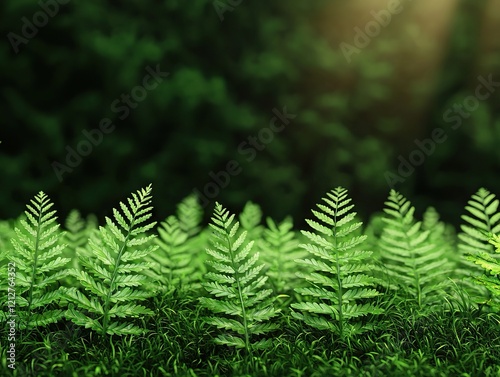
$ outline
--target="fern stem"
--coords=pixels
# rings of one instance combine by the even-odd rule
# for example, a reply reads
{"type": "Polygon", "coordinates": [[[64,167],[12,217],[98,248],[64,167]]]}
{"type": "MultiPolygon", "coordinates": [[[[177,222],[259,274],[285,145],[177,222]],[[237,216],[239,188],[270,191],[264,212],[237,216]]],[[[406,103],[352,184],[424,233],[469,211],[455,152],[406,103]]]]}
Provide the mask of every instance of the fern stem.
{"type": "Polygon", "coordinates": [[[32,301],[33,290],[35,282],[36,273],[36,269],[38,261],[39,246],[39,242],[41,229],[41,222],[43,209],[43,198],[42,198],[42,203],[40,203],[40,209],[38,212],[37,229],[35,243],[34,254],[34,258],[32,270],[32,274],[29,293],[27,311],[29,317],[30,313],[32,301]]]}
{"type": "Polygon", "coordinates": [[[109,310],[111,294],[114,292],[114,286],[116,278],[118,274],[118,269],[121,258],[126,248],[126,246],[131,234],[131,231],[133,228],[138,210],[143,206],[140,204],[136,211],[134,211],[133,217],[128,230],[127,231],[127,235],[121,247],[116,259],[116,263],[115,268],[113,272],[112,278],[110,280],[110,288],[108,291],[103,309],[104,309],[103,328],[103,332],[106,333],[108,328],[110,318],[109,315],[109,310]]]}
{"type": "Polygon", "coordinates": [[[239,272],[238,271],[237,266],[234,260],[234,252],[232,248],[233,246],[229,237],[226,232],[226,239],[228,243],[228,248],[230,251],[230,255],[231,259],[232,267],[235,271],[235,278],[237,285],[239,298],[242,311],[244,331],[245,331],[245,347],[249,355],[251,355],[250,342],[249,340],[248,327],[246,312],[241,288],[239,272]]]}
{"type": "Polygon", "coordinates": [[[410,254],[412,262],[412,267],[415,274],[415,283],[417,298],[417,303],[419,308],[423,307],[422,306],[422,295],[420,283],[419,274],[415,261],[416,257],[413,249],[411,246],[408,235],[407,230],[405,230],[405,235],[406,235],[405,239],[406,243],[406,250],[410,250],[410,254]]]}
{"type": "MultiPolygon", "coordinates": [[[[342,307],[342,299],[343,295],[342,284],[342,280],[340,274],[340,265],[339,261],[340,257],[338,249],[337,225],[337,211],[335,211],[334,218],[334,228],[333,230],[334,244],[336,255],[336,266],[338,289],[337,293],[338,299],[339,323],[339,331],[341,339],[345,338],[344,337],[344,331],[343,320],[344,322],[342,307]]],[[[339,200],[336,198],[336,205],[338,205],[339,200]]]]}

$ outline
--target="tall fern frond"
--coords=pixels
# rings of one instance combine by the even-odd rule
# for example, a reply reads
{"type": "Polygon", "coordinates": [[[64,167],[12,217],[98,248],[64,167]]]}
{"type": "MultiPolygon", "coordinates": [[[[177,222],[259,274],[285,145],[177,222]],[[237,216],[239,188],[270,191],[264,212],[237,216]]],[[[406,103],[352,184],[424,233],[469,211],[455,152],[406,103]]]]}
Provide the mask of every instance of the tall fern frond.
{"type": "Polygon", "coordinates": [[[301,313],[293,311],[292,315],[296,318],[302,320],[307,324],[321,330],[328,330],[343,338],[365,331],[371,328],[370,324],[362,322],[360,317],[380,314],[384,311],[370,300],[381,294],[375,288],[379,281],[368,274],[373,268],[371,261],[372,252],[363,250],[361,246],[366,239],[366,235],[355,235],[363,223],[354,221],[356,213],[350,211],[354,206],[350,204],[351,200],[346,189],[339,187],[330,192],[322,199],[324,203],[317,205],[318,210],[311,210],[316,220],[306,220],[313,231],[302,231],[302,234],[311,242],[299,245],[311,254],[311,259],[300,259],[296,262],[311,269],[309,273],[299,273],[299,275],[310,283],[309,287],[295,289],[303,296],[312,300],[290,305],[295,309],[299,309],[301,313]]]}
{"type": "Polygon", "coordinates": [[[71,273],[76,277],[85,291],[74,287],[69,289],[65,295],[71,304],[66,313],[66,317],[78,325],[90,328],[100,334],[119,335],[142,333],[146,331],[131,322],[123,319],[152,315],[153,311],[137,303],[149,297],[154,293],[140,288],[148,282],[148,278],[140,272],[150,267],[150,263],[143,261],[147,256],[156,250],[158,246],[152,244],[153,235],[146,235],[155,225],[155,221],[147,223],[151,216],[151,185],[132,194],[128,201],[128,207],[124,202],[120,203],[121,212],[117,209],[113,210],[114,221],[106,216],[106,227],[101,226],[98,231],[92,232],[88,244],[93,256],[89,257],[82,253],[78,255],[82,270],[71,269],[71,273]]]}
{"type": "Polygon", "coordinates": [[[470,261],[470,258],[464,258],[465,255],[474,255],[477,253],[488,253],[494,258],[498,259],[500,255],[496,254],[493,246],[489,241],[489,234],[496,234],[500,233],[500,212],[498,211],[499,201],[494,194],[484,188],[480,188],[476,193],[472,195],[466,207],[467,214],[460,216],[465,223],[460,226],[461,232],[458,236],[459,239],[458,248],[460,255],[460,264],[457,274],[461,281],[463,286],[469,294],[475,303],[484,303],[490,296],[489,292],[484,288],[475,284],[469,277],[472,274],[482,273],[481,269],[476,265],[470,261]]]}
{"type": "Polygon", "coordinates": [[[21,226],[15,228],[15,236],[12,240],[13,250],[9,258],[15,270],[15,291],[16,313],[19,317],[19,329],[34,328],[56,322],[63,317],[64,312],[55,305],[63,298],[64,287],[57,287],[58,281],[64,278],[68,272],[65,268],[70,259],[60,257],[65,247],[61,242],[63,235],[56,221],[56,211],[52,210],[53,204],[44,192],[39,192],[29,203],[25,212],[26,218],[20,221],[21,226]]]}
{"type": "Polygon", "coordinates": [[[272,340],[262,336],[279,327],[275,324],[268,321],[278,313],[269,298],[273,290],[263,288],[268,278],[260,273],[264,264],[258,264],[259,253],[250,254],[254,241],[246,242],[247,231],[237,232],[240,225],[229,212],[217,202],[210,226],[213,231],[211,239],[211,248],[206,249],[211,259],[206,262],[214,269],[204,276],[209,282],[201,284],[213,297],[200,297],[200,304],[217,315],[204,319],[208,323],[226,331],[215,339],[216,344],[232,346],[246,349],[250,354],[253,349],[267,348],[272,345],[272,340]],[[259,336],[259,340],[254,339],[259,336]]]}
{"type": "Polygon", "coordinates": [[[419,307],[434,304],[442,298],[443,289],[449,286],[449,282],[452,266],[447,257],[447,250],[442,248],[440,244],[435,244],[430,237],[430,230],[422,230],[422,222],[414,220],[414,208],[409,201],[396,191],[391,190],[384,211],[386,215],[384,218],[385,226],[379,241],[379,247],[382,265],[385,267],[385,271],[395,284],[405,292],[407,297],[414,299],[419,307]]]}
{"type": "MultiPolygon", "coordinates": [[[[490,297],[486,303],[489,306],[496,312],[500,312],[500,264],[499,259],[494,257],[491,253],[484,251],[478,251],[472,254],[466,254],[466,258],[470,261],[481,267],[483,270],[483,275],[475,275],[473,278],[475,283],[482,287],[486,288],[491,293],[490,297]]],[[[488,235],[490,244],[495,247],[496,252],[496,256],[500,255],[500,235],[491,233],[488,235]]]]}

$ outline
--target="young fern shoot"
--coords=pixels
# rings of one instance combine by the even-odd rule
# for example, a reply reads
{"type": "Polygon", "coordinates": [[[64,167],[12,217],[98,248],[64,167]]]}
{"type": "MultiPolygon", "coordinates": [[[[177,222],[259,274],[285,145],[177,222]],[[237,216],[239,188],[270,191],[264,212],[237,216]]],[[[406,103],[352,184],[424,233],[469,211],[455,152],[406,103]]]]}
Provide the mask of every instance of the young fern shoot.
{"type": "Polygon", "coordinates": [[[354,206],[349,204],[351,200],[348,196],[346,189],[339,187],[330,192],[323,198],[324,204],[317,204],[318,210],[311,211],[319,222],[312,220],[305,220],[315,232],[303,231],[301,232],[311,243],[299,245],[312,255],[312,259],[300,259],[296,262],[312,270],[307,273],[298,274],[310,283],[309,287],[296,289],[303,297],[312,297],[310,301],[292,304],[291,307],[301,312],[292,312],[293,316],[311,326],[321,330],[329,330],[343,339],[372,328],[369,323],[363,323],[359,318],[368,315],[377,315],[383,313],[383,309],[370,301],[380,294],[375,288],[378,283],[377,279],[367,274],[373,269],[370,261],[373,252],[361,250],[361,245],[366,240],[366,235],[355,235],[357,229],[361,228],[362,222],[355,222],[355,213],[350,211],[354,206]]]}
{"type": "Polygon", "coordinates": [[[12,240],[14,251],[9,259],[15,266],[16,296],[16,301],[19,329],[33,328],[56,322],[63,317],[64,312],[60,309],[51,307],[63,298],[64,287],[55,288],[55,283],[63,279],[69,272],[65,267],[70,260],[69,258],[62,258],[61,254],[65,247],[60,241],[63,236],[56,221],[56,211],[51,209],[53,205],[45,193],[39,192],[27,207],[25,212],[26,218],[20,221],[22,228],[15,227],[15,236],[12,240]]]}
{"type": "Polygon", "coordinates": [[[260,253],[250,254],[254,241],[246,242],[247,231],[238,232],[240,224],[234,218],[234,214],[231,214],[217,202],[210,226],[213,231],[211,240],[212,248],[207,248],[207,252],[212,258],[206,262],[215,270],[204,275],[208,282],[202,284],[207,291],[215,297],[200,297],[200,303],[217,315],[205,319],[207,323],[230,332],[218,335],[215,340],[216,344],[232,346],[245,349],[250,353],[255,349],[267,348],[272,345],[272,340],[267,338],[253,339],[258,335],[263,335],[278,328],[278,326],[268,321],[278,313],[269,299],[272,290],[263,288],[268,278],[260,274],[264,264],[257,264],[260,253]]]}
{"type": "Polygon", "coordinates": [[[128,205],[120,203],[121,213],[118,209],[113,209],[114,221],[106,217],[106,226],[91,234],[88,244],[93,256],[89,257],[82,253],[79,254],[80,263],[84,268],[80,270],[71,269],[71,273],[76,277],[86,292],[74,287],[67,291],[66,296],[71,303],[69,308],[66,312],[66,317],[78,325],[90,328],[100,334],[118,335],[135,334],[141,334],[146,331],[130,322],[118,320],[117,317],[122,318],[135,317],[154,314],[151,310],[137,303],[151,296],[153,292],[139,289],[148,282],[148,277],[139,273],[151,266],[143,259],[157,249],[158,245],[153,245],[151,241],[155,236],[145,234],[155,226],[154,222],[144,224],[151,216],[151,185],[134,193],[128,200],[128,205]]]}

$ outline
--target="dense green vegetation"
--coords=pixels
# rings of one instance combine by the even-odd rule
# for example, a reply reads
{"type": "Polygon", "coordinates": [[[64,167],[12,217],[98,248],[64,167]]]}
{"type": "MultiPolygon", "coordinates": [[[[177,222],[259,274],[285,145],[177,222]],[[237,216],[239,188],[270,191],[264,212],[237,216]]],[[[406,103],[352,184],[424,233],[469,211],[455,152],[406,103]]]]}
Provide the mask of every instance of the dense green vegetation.
{"type": "Polygon", "coordinates": [[[128,0],[117,2],[59,0],[57,13],[35,32],[22,32],[42,8],[37,0],[3,0],[0,5],[0,29],[4,37],[0,49],[1,100],[0,105],[0,155],[1,177],[0,215],[5,218],[15,217],[34,190],[42,190],[54,199],[60,214],[66,217],[70,208],[78,207],[85,216],[91,213],[106,217],[123,190],[130,191],[150,181],[163,196],[157,199],[155,220],[160,221],[185,194],[214,181],[210,174],[226,170],[228,161],[237,160],[242,170],[211,202],[224,202],[234,213],[246,199],[259,203],[278,221],[291,214],[299,225],[318,196],[337,184],[349,189],[365,216],[379,208],[375,205],[385,198],[388,188],[385,172],[397,172],[400,161],[417,148],[414,139],[428,139],[436,127],[443,127],[448,137],[414,173],[396,186],[422,208],[441,200],[443,217],[452,222],[459,218],[457,203],[478,187],[485,186],[498,192],[500,183],[493,173],[498,166],[499,93],[498,89],[454,130],[442,115],[474,92],[479,74],[499,82],[499,50],[480,51],[479,46],[493,46],[497,30],[480,31],[487,1],[460,0],[450,12],[450,41],[419,33],[418,13],[427,19],[440,16],[409,0],[404,10],[348,64],[338,44],[354,40],[353,26],[363,27],[375,5],[356,14],[367,16],[358,20],[344,1],[300,0],[261,2],[243,1],[219,17],[213,0],[192,0],[187,7],[183,1],[165,0],[151,3],[128,0]],[[281,112],[285,109],[296,117],[267,144],[250,145],[249,138],[258,136],[274,117],[273,108],[281,112]],[[112,132],[104,134],[88,155],[77,157],[72,152],[88,140],[92,130],[99,128],[103,119],[109,119],[112,132]],[[143,98],[134,90],[148,73],[148,67],[165,72],[162,81],[143,98]],[[73,196],[82,188],[93,195],[73,196]],[[428,66],[425,59],[437,59],[436,67],[428,66]],[[60,182],[53,163],[64,164],[67,168],[58,167],[60,182]],[[125,99],[133,93],[142,100],[125,99]],[[416,50],[421,58],[411,58],[416,50]]]}
{"type": "Polygon", "coordinates": [[[500,121],[500,2],[493,0],[394,1],[390,0],[308,1],[182,0],[136,1],[4,0],[0,2],[0,82],[0,376],[314,376],[500,376],[500,220],[499,201],[500,121]]]}
{"type": "Polygon", "coordinates": [[[25,214],[16,219],[0,222],[0,256],[2,280],[1,374],[19,376],[427,376],[497,376],[500,372],[499,299],[500,211],[497,196],[482,188],[475,193],[465,207],[459,231],[441,221],[435,208],[426,209],[422,219],[417,218],[411,202],[392,189],[381,213],[375,215],[364,226],[346,189],[339,187],[326,193],[312,211],[307,230],[295,231],[290,217],[278,224],[268,217],[264,223],[259,205],[249,202],[237,217],[217,202],[208,227],[202,222],[202,207],[192,195],[182,201],[174,213],[158,224],[150,220],[153,207],[152,186],[147,186],[119,203],[100,224],[92,217],[85,219],[72,210],[62,228],[48,196],[41,191],[27,204],[25,214]]]}

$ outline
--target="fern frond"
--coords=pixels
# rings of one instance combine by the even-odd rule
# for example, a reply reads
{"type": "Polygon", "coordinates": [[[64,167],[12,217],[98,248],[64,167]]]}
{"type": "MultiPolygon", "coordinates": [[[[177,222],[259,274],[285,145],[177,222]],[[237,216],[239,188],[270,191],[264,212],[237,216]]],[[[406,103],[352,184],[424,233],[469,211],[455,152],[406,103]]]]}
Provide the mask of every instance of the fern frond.
{"type": "Polygon", "coordinates": [[[206,274],[205,278],[212,281],[202,284],[207,291],[216,298],[200,297],[200,302],[204,307],[223,316],[209,317],[206,322],[230,332],[219,335],[215,340],[216,343],[245,349],[250,352],[254,349],[268,346],[272,342],[265,340],[255,341],[253,336],[264,334],[277,329],[276,325],[268,321],[278,313],[269,300],[272,290],[263,288],[268,277],[259,274],[264,265],[258,264],[259,253],[250,254],[254,241],[246,242],[247,231],[239,232],[240,223],[225,209],[217,202],[210,226],[213,231],[211,239],[211,247],[206,250],[211,258],[207,262],[214,270],[206,274]]]}
{"type": "Polygon", "coordinates": [[[250,240],[256,240],[260,238],[263,230],[263,227],[260,225],[262,220],[262,211],[259,205],[252,202],[248,201],[245,205],[242,212],[239,216],[239,220],[242,228],[246,231],[250,240]]]}
{"type": "Polygon", "coordinates": [[[305,220],[315,232],[302,231],[303,235],[309,240],[308,244],[299,245],[311,254],[313,258],[296,260],[297,264],[309,267],[312,271],[298,275],[310,283],[309,287],[295,289],[304,297],[316,298],[314,300],[291,304],[293,308],[302,312],[291,312],[294,317],[303,321],[310,326],[323,330],[329,330],[343,338],[369,329],[357,318],[365,316],[381,314],[384,310],[371,302],[372,298],[381,294],[374,287],[379,283],[377,279],[368,275],[374,266],[370,263],[372,252],[362,250],[361,247],[367,236],[357,234],[362,223],[355,221],[355,213],[351,211],[354,206],[350,204],[351,200],[346,189],[339,187],[330,192],[322,199],[324,203],[316,205],[320,209],[311,211],[317,220],[305,220]]]}
{"type": "Polygon", "coordinates": [[[120,203],[121,212],[117,209],[113,210],[114,220],[106,217],[106,226],[101,226],[99,230],[91,233],[88,243],[89,250],[92,254],[88,257],[88,252],[78,252],[79,262],[83,266],[82,270],[71,269],[71,274],[79,281],[85,292],[76,287],[70,288],[66,293],[66,298],[73,304],[65,313],[66,317],[76,324],[90,328],[100,334],[118,335],[135,334],[140,334],[146,331],[129,322],[117,319],[125,319],[154,314],[151,310],[136,303],[151,296],[153,292],[142,289],[149,283],[147,276],[137,273],[150,267],[150,263],[145,262],[146,257],[157,249],[158,245],[153,245],[152,241],[155,236],[146,234],[154,227],[155,222],[147,223],[151,216],[151,185],[134,193],[127,201],[128,205],[120,203]]]}
{"type": "Polygon", "coordinates": [[[448,249],[442,247],[442,242],[433,242],[431,231],[422,229],[422,223],[414,219],[414,208],[408,200],[392,189],[385,207],[386,216],[382,219],[385,223],[378,245],[379,245],[381,260],[386,272],[395,284],[399,286],[409,297],[415,299],[419,307],[439,301],[440,295],[448,283],[452,268],[452,263],[447,259],[448,249]]]}
{"type": "Polygon", "coordinates": [[[198,200],[195,194],[192,194],[183,199],[177,206],[177,217],[179,221],[179,225],[180,229],[188,235],[188,237],[192,237],[196,235],[200,232],[201,228],[200,224],[201,224],[203,216],[203,209],[198,200]]]}
{"type": "Polygon", "coordinates": [[[460,226],[462,232],[458,236],[460,241],[458,246],[459,250],[462,254],[469,253],[474,253],[478,251],[483,251],[494,255],[494,248],[489,242],[488,234],[500,234],[500,212],[498,211],[499,201],[494,194],[483,188],[481,188],[472,196],[465,208],[469,213],[461,216],[465,223],[460,226]]]}
{"type": "MultiPolygon", "coordinates": [[[[481,267],[483,271],[483,275],[475,275],[473,278],[474,282],[480,286],[485,288],[490,292],[490,296],[486,303],[489,306],[496,312],[500,312],[500,264],[499,260],[489,253],[484,251],[480,251],[472,254],[466,254],[466,259],[481,267]]],[[[495,248],[496,256],[500,255],[500,235],[491,233],[488,235],[489,239],[489,243],[495,248]]]]}
{"type": "Polygon", "coordinates": [[[62,252],[66,246],[60,242],[64,236],[56,220],[56,211],[52,210],[53,204],[44,192],[39,192],[29,203],[25,212],[26,218],[20,221],[20,226],[15,228],[15,235],[12,240],[13,250],[9,259],[14,268],[16,305],[20,329],[32,328],[56,322],[63,317],[63,311],[54,305],[63,298],[64,287],[56,287],[56,282],[66,276],[68,272],[65,268],[70,259],[61,257],[62,252]]]}
{"type": "Polygon", "coordinates": [[[295,260],[303,258],[307,255],[304,249],[298,247],[300,242],[297,238],[293,230],[293,224],[292,219],[288,217],[278,224],[274,222],[270,217],[266,219],[267,226],[264,230],[262,236],[262,241],[258,244],[262,250],[261,259],[268,267],[266,273],[273,288],[275,294],[280,295],[292,293],[294,287],[298,287],[301,281],[297,277],[296,272],[298,272],[295,260]]]}
{"type": "Polygon", "coordinates": [[[500,256],[496,254],[492,245],[489,241],[489,234],[495,234],[500,233],[500,211],[498,210],[499,202],[495,195],[484,188],[480,188],[476,193],[472,195],[465,209],[467,213],[461,216],[464,223],[460,226],[461,232],[458,236],[459,239],[458,246],[459,267],[456,272],[457,279],[460,279],[458,283],[462,286],[475,304],[485,303],[489,298],[491,294],[487,289],[475,283],[471,276],[483,272],[478,266],[464,256],[487,253],[494,258],[498,259],[500,256]]]}
{"type": "Polygon", "coordinates": [[[200,280],[200,273],[196,270],[194,260],[194,255],[190,249],[189,234],[181,229],[180,221],[174,216],[169,216],[165,221],[161,223],[158,229],[159,237],[155,238],[155,242],[159,247],[157,251],[149,255],[148,260],[152,262],[152,268],[146,272],[150,277],[166,291],[171,292],[175,289],[189,289],[194,288],[194,283],[200,280]]]}
{"type": "MultiPolygon", "coordinates": [[[[78,253],[84,253],[88,250],[86,247],[91,232],[97,229],[97,221],[93,216],[89,216],[86,221],[77,209],[73,209],[68,215],[65,222],[65,227],[66,231],[65,233],[64,242],[67,246],[63,252],[63,256],[71,259],[71,267],[76,270],[80,270],[82,268],[77,257],[78,253]]],[[[66,285],[73,286],[78,283],[70,275],[65,278],[66,285]]],[[[85,255],[90,257],[90,254],[85,255]]]]}

